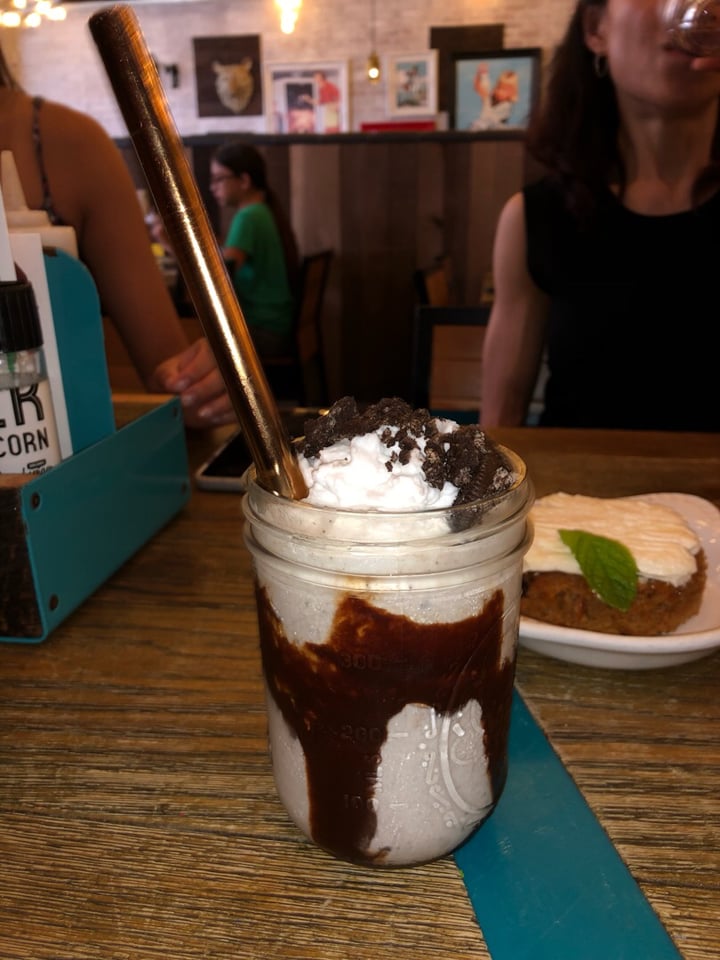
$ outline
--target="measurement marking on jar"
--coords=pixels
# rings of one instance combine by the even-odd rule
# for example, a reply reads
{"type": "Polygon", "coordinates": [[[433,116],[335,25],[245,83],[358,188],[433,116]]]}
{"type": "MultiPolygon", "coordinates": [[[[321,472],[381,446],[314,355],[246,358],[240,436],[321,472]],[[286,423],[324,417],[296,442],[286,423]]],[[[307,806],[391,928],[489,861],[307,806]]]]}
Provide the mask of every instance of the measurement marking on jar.
{"type": "Polygon", "coordinates": [[[427,754],[422,766],[426,769],[425,782],[428,785],[435,783],[438,778],[436,754],[433,750],[427,754]]]}
{"type": "Polygon", "coordinates": [[[430,724],[425,726],[424,734],[427,739],[435,739],[437,735],[437,717],[434,709],[430,711],[430,724]]]}

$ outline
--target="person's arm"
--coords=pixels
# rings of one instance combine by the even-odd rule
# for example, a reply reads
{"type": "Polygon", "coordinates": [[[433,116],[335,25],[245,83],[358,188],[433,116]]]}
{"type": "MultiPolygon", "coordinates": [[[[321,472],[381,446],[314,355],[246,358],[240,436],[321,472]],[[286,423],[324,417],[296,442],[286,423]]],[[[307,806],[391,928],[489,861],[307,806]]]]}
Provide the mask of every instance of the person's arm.
{"type": "Polygon", "coordinates": [[[247,259],[247,254],[242,250],[234,246],[225,246],[222,250],[222,257],[229,269],[236,270],[243,266],[247,259]]]}
{"type": "Polygon", "coordinates": [[[254,210],[241,207],[235,211],[229,226],[222,251],[223,258],[231,273],[241,268],[252,254],[254,246],[254,232],[253,228],[254,220],[254,210]]]}
{"type": "Polygon", "coordinates": [[[484,427],[523,425],[525,420],[542,359],[549,299],[533,282],[527,270],[526,251],[526,234],[523,197],[519,192],[508,201],[499,218],[493,253],[494,300],[483,348],[483,367],[480,423],[484,427]]]}
{"type": "Polygon", "coordinates": [[[204,339],[190,346],[154,258],[132,178],[118,149],[99,124],[83,114],[46,102],[41,117],[44,153],[51,187],[59,214],[76,228],[80,256],[94,278],[104,312],[115,324],[148,391],[180,393],[187,423],[194,426],[233,421],[234,413],[210,348],[204,339]]]}

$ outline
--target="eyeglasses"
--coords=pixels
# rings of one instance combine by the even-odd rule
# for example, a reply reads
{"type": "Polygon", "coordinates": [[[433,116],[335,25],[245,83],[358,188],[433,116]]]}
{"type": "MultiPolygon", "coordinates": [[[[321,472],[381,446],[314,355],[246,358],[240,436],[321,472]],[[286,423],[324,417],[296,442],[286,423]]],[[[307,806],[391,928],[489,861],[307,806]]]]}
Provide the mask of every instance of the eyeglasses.
{"type": "Polygon", "coordinates": [[[218,174],[210,176],[209,180],[209,184],[212,186],[225,181],[233,179],[237,179],[237,175],[229,174],[218,174]]]}

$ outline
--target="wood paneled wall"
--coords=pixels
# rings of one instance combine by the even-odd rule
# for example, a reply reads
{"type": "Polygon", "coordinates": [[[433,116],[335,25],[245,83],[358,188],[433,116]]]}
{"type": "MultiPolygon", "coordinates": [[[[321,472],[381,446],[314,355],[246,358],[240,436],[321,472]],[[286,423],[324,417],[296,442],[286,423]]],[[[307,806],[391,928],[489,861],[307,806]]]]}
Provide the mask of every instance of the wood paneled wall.
{"type": "MultiPolygon", "coordinates": [[[[251,138],[266,157],[270,182],[289,213],[303,254],[330,247],[336,252],[324,312],[324,341],[330,400],[347,393],[366,401],[389,395],[410,396],[414,302],[413,272],[446,254],[451,258],[455,291],[460,303],[473,304],[479,302],[483,281],[491,268],[492,243],[497,219],[504,202],[527,180],[524,142],[516,138],[489,139],[455,134],[350,135],[338,137],[282,138],[268,136],[251,138]]],[[[207,188],[209,158],[220,141],[217,137],[190,138],[186,145],[211,218],[219,236],[224,231],[227,217],[217,210],[207,188]]],[[[139,184],[143,182],[133,158],[127,157],[139,184]]]]}

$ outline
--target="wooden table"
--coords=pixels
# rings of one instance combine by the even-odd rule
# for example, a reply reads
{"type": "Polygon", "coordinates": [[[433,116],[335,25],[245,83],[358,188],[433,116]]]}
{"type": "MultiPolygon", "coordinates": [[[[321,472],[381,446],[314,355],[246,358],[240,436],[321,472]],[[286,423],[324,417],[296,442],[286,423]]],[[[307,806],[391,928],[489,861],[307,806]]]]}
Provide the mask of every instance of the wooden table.
{"type": "MultiPolygon", "coordinates": [[[[457,868],[451,858],[422,867],[385,871],[346,866],[317,849],[300,835],[276,798],[266,748],[265,719],[249,558],[241,541],[240,499],[237,495],[195,492],[188,507],[40,646],[0,645],[0,956],[5,960],[124,960],[234,958],[466,960],[489,957],[457,868]]],[[[626,672],[579,667],[520,651],[517,685],[686,959],[716,960],[720,910],[720,655],[669,670],[626,672]]],[[[527,458],[539,494],[559,488],[607,495],[669,489],[700,494],[720,505],[720,437],[567,432],[528,429],[497,431],[497,436],[527,458]]],[[[211,441],[191,442],[196,463],[211,441]]]]}

